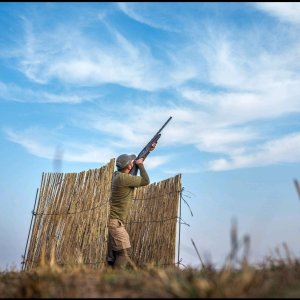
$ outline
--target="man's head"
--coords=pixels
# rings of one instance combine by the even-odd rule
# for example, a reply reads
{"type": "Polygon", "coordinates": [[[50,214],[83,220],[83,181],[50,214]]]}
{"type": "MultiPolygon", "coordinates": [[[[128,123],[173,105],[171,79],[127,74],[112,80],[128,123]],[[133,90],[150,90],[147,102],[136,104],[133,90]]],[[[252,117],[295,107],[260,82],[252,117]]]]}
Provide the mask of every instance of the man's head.
{"type": "Polygon", "coordinates": [[[125,169],[136,157],[136,155],[132,154],[133,155],[123,154],[119,156],[118,155],[116,162],[116,166],[119,171],[125,169]]]}

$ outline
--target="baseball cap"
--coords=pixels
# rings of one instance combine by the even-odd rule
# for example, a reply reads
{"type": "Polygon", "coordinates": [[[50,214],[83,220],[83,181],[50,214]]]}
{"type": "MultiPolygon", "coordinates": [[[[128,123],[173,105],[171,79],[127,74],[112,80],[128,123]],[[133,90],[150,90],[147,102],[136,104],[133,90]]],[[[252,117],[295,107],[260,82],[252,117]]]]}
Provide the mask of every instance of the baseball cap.
{"type": "Polygon", "coordinates": [[[116,162],[116,166],[118,169],[122,169],[126,167],[129,163],[131,161],[135,159],[136,157],[136,155],[132,154],[131,155],[125,154],[121,154],[123,155],[118,156],[116,162]]]}

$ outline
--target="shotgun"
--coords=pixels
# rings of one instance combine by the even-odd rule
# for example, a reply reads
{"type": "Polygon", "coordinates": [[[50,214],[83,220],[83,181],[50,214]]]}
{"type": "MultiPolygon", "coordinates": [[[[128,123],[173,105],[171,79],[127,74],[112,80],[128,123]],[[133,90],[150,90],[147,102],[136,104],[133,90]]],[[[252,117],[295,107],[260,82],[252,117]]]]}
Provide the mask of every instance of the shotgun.
{"type": "MultiPolygon", "coordinates": [[[[169,117],[169,118],[156,134],[153,137],[142,150],[138,155],[136,159],[136,160],[142,158],[146,159],[146,158],[150,152],[151,147],[153,143],[157,143],[158,139],[161,137],[161,133],[164,128],[172,118],[173,117],[169,117]]],[[[136,176],[138,171],[138,166],[134,163],[133,167],[130,171],[130,174],[136,176]]]]}

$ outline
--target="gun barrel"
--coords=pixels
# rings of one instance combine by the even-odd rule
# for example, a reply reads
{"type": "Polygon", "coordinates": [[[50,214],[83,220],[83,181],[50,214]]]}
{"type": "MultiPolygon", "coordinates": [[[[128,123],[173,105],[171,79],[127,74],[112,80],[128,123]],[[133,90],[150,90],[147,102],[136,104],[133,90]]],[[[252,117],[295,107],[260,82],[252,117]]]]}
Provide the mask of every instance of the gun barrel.
{"type": "Polygon", "coordinates": [[[169,117],[169,118],[161,128],[157,133],[158,135],[168,123],[172,118],[172,116],[169,117]]]}

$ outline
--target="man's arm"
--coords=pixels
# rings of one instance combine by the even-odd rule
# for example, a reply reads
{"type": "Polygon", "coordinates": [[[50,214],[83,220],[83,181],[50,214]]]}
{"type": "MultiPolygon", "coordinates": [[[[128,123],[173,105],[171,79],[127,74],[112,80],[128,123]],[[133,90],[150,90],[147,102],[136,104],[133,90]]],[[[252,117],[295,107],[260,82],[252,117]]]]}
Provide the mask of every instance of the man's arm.
{"type": "Polygon", "coordinates": [[[129,174],[125,177],[123,177],[123,179],[121,182],[122,186],[125,186],[136,187],[148,185],[150,182],[149,176],[148,175],[143,164],[143,158],[136,160],[136,163],[140,170],[140,176],[136,176],[129,174]]]}
{"type": "Polygon", "coordinates": [[[149,176],[148,175],[143,164],[143,163],[139,164],[138,165],[140,172],[140,176],[137,176],[141,178],[141,186],[148,185],[150,182],[149,176]]]}
{"type": "Polygon", "coordinates": [[[150,182],[149,176],[148,175],[143,164],[144,158],[142,158],[136,161],[137,165],[138,166],[140,171],[140,176],[138,176],[142,178],[142,185],[148,185],[150,182]]]}

